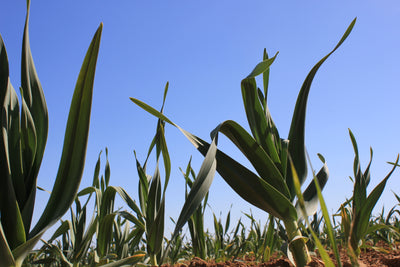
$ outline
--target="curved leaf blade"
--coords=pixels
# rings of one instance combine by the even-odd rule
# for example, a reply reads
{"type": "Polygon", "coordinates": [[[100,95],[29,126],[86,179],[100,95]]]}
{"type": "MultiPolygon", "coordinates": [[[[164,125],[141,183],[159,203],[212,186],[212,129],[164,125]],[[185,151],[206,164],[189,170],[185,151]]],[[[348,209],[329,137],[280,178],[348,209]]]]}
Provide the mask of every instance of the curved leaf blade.
{"type": "MultiPolygon", "coordinates": [[[[329,171],[326,163],[324,159],[323,161],[323,166],[315,176],[316,176],[316,180],[314,179],[311,181],[309,185],[303,193],[303,194],[305,209],[307,216],[313,215],[317,210],[318,209],[319,199],[316,181],[318,182],[318,186],[321,191],[324,187],[325,186],[329,176],[329,171]]],[[[299,205],[296,202],[296,209],[298,210],[298,214],[301,214],[299,205]]]]}
{"type": "Polygon", "coordinates": [[[176,223],[175,229],[171,238],[171,240],[174,240],[184,225],[189,219],[197,209],[200,205],[204,198],[207,194],[214,178],[216,170],[216,160],[215,158],[217,150],[217,140],[218,139],[214,138],[210,147],[201,166],[197,177],[193,184],[192,183],[191,189],[186,199],[176,223]]]}
{"type": "Polygon", "coordinates": [[[282,175],[279,170],[270,157],[260,145],[238,124],[236,122],[228,120],[219,125],[214,131],[218,131],[222,133],[228,137],[241,151],[249,160],[258,173],[264,181],[268,183],[274,187],[285,196],[290,199],[290,193],[282,175]]]}
{"type": "Polygon", "coordinates": [[[36,147],[34,153],[33,162],[28,162],[25,164],[24,177],[27,190],[25,198],[20,202],[21,210],[23,214],[26,231],[29,231],[31,223],[36,193],[37,179],[47,140],[48,128],[48,112],[43,90],[36,71],[31,51],[29,37],[29,25],[30,1],[27,1],[27,11],[24,29],[21,62],[21,95],[25,100],[30,113],[31,114],[36,135],[35,138],[36,147]]]}
{"type": "Polygon", "coordinates": [[[364,236],[368,229],[369,221],[372,211],[380,197],[386,185],[387,181],[390,177],[396,168],[399,161],[399,156],[397,156],[396,162],[391,170],[386,176],[373,190],[368,196],[357,214],[355,214],[354,222],[354,226],[352,226],[353,232],[359,240],[364,236]]]}
{"type": "MultiPolygon", "coordinates": [[[[249,170],[218,149],[216,154],[217,164],[217,171],[221,176],[231,187],[237,193],[248,202],[280,219],[289,219],[297,220],[297,212],[291,201],[269,184],[249,170]]],[[[153,115],[178,128],[204,157],[209,149],[210,144],[198,137],[183,129],[174,123],[163,114],[159,112],[147,104],[134,98],[129,98],[136,104],[153,115]]]]}
{"type": "MultiPolygon", "coordinates": [[[[305,121],[307,101],[312,82],[319,68],[331,54],[335,52],[338,47],[343,43],[350,33],[354,26],[356,19],[354,19],[348,27],[346,31],[334,49],[324,57],[311,69],[304,82],[299,93],[293,115],[288,138],[290,142],[289,149],[289,153],[291,156],[301,184],[303,183],[307,175],[307,164],[305,148],[305,121]]],[[[292,173],[288,165],[288,178],[287,183],[291,192],[294,193],[292,173]]]]}
{"type": "Polygon", "coordinates": [[[78,78],[73,97],[66,128],[63,150],[56,180],[49,200],[43,213],[38,222],[30,234],[30,238],[34,236],[44,229],[55,223],[68,209],[74,200],[77,193],[82,175],[86,153],[86,149],[88,137],[93,88],[95,72],[103,24],[100,24],[93,38],[86,55],[78,78]]]}

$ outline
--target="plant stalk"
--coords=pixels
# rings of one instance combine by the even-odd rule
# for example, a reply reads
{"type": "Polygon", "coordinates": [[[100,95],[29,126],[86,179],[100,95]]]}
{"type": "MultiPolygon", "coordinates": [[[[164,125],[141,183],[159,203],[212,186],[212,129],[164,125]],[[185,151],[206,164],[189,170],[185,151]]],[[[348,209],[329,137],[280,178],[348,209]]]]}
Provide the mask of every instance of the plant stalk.
{"type": "Polygon", "coordinates": [[[150,256],[150,262],[151,266],[158,266],[157,258],[156,254],[153,254],[153,252],[150,256]]]}
{"type": "Polygon", "coordinates": [[[311,261],[311,257],[310,256],[307,248],[306,243],[299,229],[296,221],[288,220],[289,221],[284,221],[284,223],[286,230],[289,242],[289,246],[288,244],[289,249],[293,256],[295,263],[296,267],[302,267],[306,266],[307,263],[311,261]]]}

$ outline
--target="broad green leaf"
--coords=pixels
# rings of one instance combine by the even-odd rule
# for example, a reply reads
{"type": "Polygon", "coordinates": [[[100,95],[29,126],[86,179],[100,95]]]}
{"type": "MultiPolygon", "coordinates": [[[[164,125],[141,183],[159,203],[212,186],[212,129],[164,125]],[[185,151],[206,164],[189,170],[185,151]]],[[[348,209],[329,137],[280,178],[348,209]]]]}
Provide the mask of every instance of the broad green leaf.
{"type": "MultiPolygon", "coordinates": [[[[273,134],[277,133],[276,129],[271,129],[267,116],[270,114],[265,112],[259,100],[255,78],[247,78],[241,81],[242,95],[244,104],[248,122],[254,138],[261,147],[265,150],[275,163],[280,163],[280,159],[279,157],[277,148],[275,146],[274,140],[275,136],[273,134]]],[[[277,136],[277,137],[279,141],[279,136],[277,136]]]]}
{"type": "MultiPolygon", "coordinates": [[[[218,149],[216,154],[217,164],[217,171],[226,182],[244,199],[248,202],[280,219],[286,218],[291,218],[297,221],[297,214],[295,208],[290,201],[285,196],[252,172],[218,149]]],[[[153,115],[178,128],[196,148],[201,153],[205,156],[209,148],[210,144],[196,136],[186,131],[171,121],[163,114],[141,101],[134,98],[130,98],[133,102],[153,115]]]]}
{"type": "MultiPolygon", "coordinates": [[[[344,41],[350,33],[357,19],[354,19],[334,49],[319,61],[310,71],[303,84],[299,93],[293,115],[288,138],[290,142],[289,149],[289,153],[292,157],[295,168],[299,178],[300,184],[302,184],[306,178],[307,174],[307,165],[305,147],[305,122],[307,101],[312,82],[319,68],[325,61],[344,41]]],[[[293,183],[293,178],[290,171],[290,167],[288,165],[288,170],[287,183],[291,193],[294,192],[293,183]]]]}
{"type": "Polygon", "coordinates": [[[12,252],[14,256],[16,264],[16,266],[20,266],[23,264],[22,263],[26,257],[34,248],[38,241],[39,243],[40,239],[44,233],[48,228],[46,228],[44,229],[32,238],[28,239],[27,241],[16,248],[15,249],[14,248],[12,252]]]}
{"type": "Polygon", "coordinates": [[[61,224],[56,230],[48,241],[50,243],[52,243],[57,237],[61,236],[65,233],[69,231],[68,230],[72,229],[72,226],[71,221],[67,220],[66,221],[62,221],[61,224]]]}
{"type": "Polygon", "coordinates": [[[147,233],[147,248],[150,253],[151,254],[155,255],[159,253],[162,249],[162,244],[164,236],[164,229],[165,207],[165,198],[163,197],[160,203],[160,205],[157,211],[156,216],[153,221],[150,228],[147,233]]]}
{"type": "MultiPolygon", "coordinates": [[[[15,147],[19,134],[19,113],[17,96],[10,83],[8,86],[2,107],[2,131],[0,147],[0,181],[2,185],[1,188],[0,200],[1,208],[1,222],[6,239],[11,250],[15,248],[26,241],[26,237],[23,219],[19,207],[12,174],[12,167],[21,168],[21,166],[16,166],[12,164],[18,162],[21,164],[19,157],[13,159],[12,157],[20,156],[19,151],[12,150],[20,147],[19,146],[15,147]]],[[[16,170],[16,179],[15,183],[21,183],[21,176],[17,177],[18,173],[16,170]]],[[[17,187],[17,192],[20,192],[17,187]]]]}
{"type": "Polygon", "coordinates": [[[278,154],[279,153],[274,141],[279,140],[279,136],[275,126],[269,113],[266,101],[267,101],[267,93],[269,69],[270,66],[276,58],[277,54],[271,59],[267,59],[266,51],[264,51],[264,58],[263,62],[259,63],[250,75],[241,81],[242,95],[248,122],[251,130],[254,137],[257,141],[265,150],[275,163],[281,163],[278,154]],[[264,92],[265,96],[263,96],[261,91],[257,87],[255,79],[259,74],[263,74],[264,92]]]}
{"type": "Polygon", "coordinates": [[[37,150],[37,135],[33,119],[22,94],[22,99],[20,141],[18,141],[14,150],[20,152],[12,158],[14,162],[21,162],[16,158],[24,159],[22,164],[12,168],[14,185],[18,199],[20,207],[22,207],[22,213],[26,234],[28,235],[30,226],[35,194],[31,191],[36,191],[35,189],[36,181],[33,185],[26,181],[22,174],[22,167],[26,175],[29,173],[33,166],[37,150]],[[21,168],[21,172],[17,170],[21,168]],[[22,195],[18,197],[18,194],[22,195]]]}
{"type": "Polygon", "coordinates": [[[161,151],[163,158],[165,174],[165,178],[164,182],[163,193],[165,194],[166,189],[168,185],[171,171],[171,165],[170,158],[168,150],[167,145],[165,138],[164,128],[164,124],[160,124],[159,127],[160,127],[159,131],[160,136],[158,144],[158,146],[161,151]]]}
{"type": "Polygon", "coordinates": [[[135,153],[136,162],[136,166],[139,178],[138,195],[139,193],[139,202],[141,209],[141,213],[146,214],[147,210],[147,206],[146,204],[148,200],[149,182],[149,180],[145,172],[145,171],[139,162],[137,158],[135,153]]]}
{"type": "Polygon", "coordinates": [[[49,200],[43,213],[38,222],[30,234],[31,238],[47,227],[55,223],[68,209],[74,200],[77,193],[82,175],[85,159],[89,128],[91,106],[95,71],[103,24],[100,25],[94,36],[84,60],[76,85],[72,101],[66,128],[63,150],[56,180],[49,200]]]}
{"type": "Polygon", "coordinates": [[[243,129],[240,125],[233,121],[225,121],[216,128],[213,132],[218,131],[222,133],[228,137],[241,151],[249,160],[258,173],[264,180],[267,183],[274,187],[289,199],[290,195],[288,188],[279,170],[273,161],[261,146],[243,129]]]}
{"type": "Polygon", "coordinates": [[[115,213],[111,213],[104,216],[99,222],[99,228],[97,236],[97,252],[100,258],[106,257],[109,252],[110,246],[111,246],[113,230],[114,219],[116,215],[115,213]]]}
{"type": "Polygon", "coordinates": [[[158,165],[158,161],[157,163],[155,171],[155,172],[152,178],[149,190],[149,193],[146,205],[146,221],[148,224],[148,229],[150,229],[155,220],[155,218],[157,215],[161,202],[161,179],[158,165]]]}
{"type": "Polygon", "coordinates": [[[109,214],[113,213],[114,209],[114,205],[115,199],[116,189],[112,186],[108,186],[102,195],[101,198],[100,206],[98,206],[100,219],[109,214]]]}
{"type": "MultiPolygon", "coordinates": [[[[263,210],[280,219],[289,218],[296,220],[297,218],[297,213],[292,203],[284,195],[262,179],[240,164],[219,150],[217,152],[217,171],[221,176],[231,187],[237,193],[245,200],[250,203],[263,210]]],[[[204,148],[208,148],[208,144],[202,140],[203,142],[197,149],[203,154],[204,148]]]]}
{"type": "MultiPolygon", "coordinates": [[[[21,134],[22,156],[24,160],[23,165],[23,169],[28,172],[32,167],[36,155],[37,147],[37,136],[34,122],[31,114],[23,96],[22,97],[21,120],[21,130],[20,128],[21,134]]],[[[16,168],[12,168],[13,170],[16,168]]]]}
{"type": "Polygon", "coordinates": [[[26,186],[23,171],[24,166],[21,143],[22,139],[24,139],[24,136],[21,136],[21,131],[20,112],[19,108],[18,97],[14,89],[9,82],[5,100],[3,104],[4,110],[7,110],[6,114],[9,115],[3,117],[4,120],[7,116],[7,124],[6,128],[7,132],[7,144],[8,148],[10,172],[13,185],[13,189],[15,193],[23,218],[23,209],[25,204],[26,198],[26,186]]]}

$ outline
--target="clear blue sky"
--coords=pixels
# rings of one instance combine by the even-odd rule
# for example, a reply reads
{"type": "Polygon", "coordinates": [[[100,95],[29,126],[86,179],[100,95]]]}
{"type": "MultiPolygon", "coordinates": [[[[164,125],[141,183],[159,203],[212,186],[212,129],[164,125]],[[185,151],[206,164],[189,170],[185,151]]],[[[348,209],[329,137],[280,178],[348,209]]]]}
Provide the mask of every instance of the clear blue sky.
{"type": "MultiPolygon", "coordinates": [[[[99,151],[108,146],[111,169],[111,185],[122,185],[136,200],[138,180],[134,162],[133,149],[143,162],[156,125],[156,119],[131,102],[128,97],[138,98],[156,107],[160,107],[165,82],[171,82],[165,112],[172,120],[187,130],[207,140],[211,130],[224,120],[233,119],[248,128],[241,97],[240,82],[261,59],[264,47],[271,55],[280,52],[271,69],[269,96],[269,107],[282,137],[287,135],[296,98],[304,78],[315,63],[333,48],[353,18],[358,17],[354,30],[339,50],[328,59],[317,74],[310,93],[306,125],[306,144],[315,168],[321,167],[315,153],[322,153],[327,160],[331,175],[324,192],[330,211],[334,212],[352,191],[352,184],[347,176],[352,176],[353,152],[347,129],[351,128],[357,139],[363,167],[368,163],[370,145],[374,150],[370,191],[392,168],[385,162],[394,161],[400,150],[399,92],[400,78],[400,4],[396,1],[319,1],[127,1],[77,1],[31,1],[30,37],[33,56],[45,94],[49,111],[49,135],[44,158],[37,184],[51,190],[58,166],[69,107],[78,72],[91,39],[101,21],[104,25],[95,83],[89,144],[82,188],[91,184],[94,167],[99,151]]],[[[167,194],[166,215],[176,219],[184,199],[184,183],[178,167],[184,168],[192,154],[195,168],[197,172],[203,158],[176,128],[167,127],[167,139],[172,160],[172,175],[167,194]]],[[[9,58],[11,81],[16,89],[20,86],[20,56],[26,4],[24,0],[2,2],[0,13],[0,32],[5,42],[9,58]]],[[[234,219],[251,209],[258,219],[265,220],[264,213],[241,200],[217,175],[211,188],[209,203],[215,213],[225,216],[231,205],[234,219]]],[[[396,203],[391,190],[400,194],[400,172],[396,171],[390,180],[378,207],[384,204],[387,211],[396,203]]],[[[224,138],[220,138],[221,149],[246,164],[245,158],[224,138]]],[[[46,194],[40,193],[37,199],[39,210],[44,205],[46,194]]],[[[212,219],[208,216],[206,224],[212,226],[212,219]]]]}

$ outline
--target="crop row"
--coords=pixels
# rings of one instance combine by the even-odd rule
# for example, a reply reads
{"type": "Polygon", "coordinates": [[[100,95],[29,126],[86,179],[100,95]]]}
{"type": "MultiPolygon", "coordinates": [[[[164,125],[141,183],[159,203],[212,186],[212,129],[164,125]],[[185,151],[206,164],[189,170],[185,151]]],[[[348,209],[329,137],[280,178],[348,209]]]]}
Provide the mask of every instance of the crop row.
{"type": "Polygon", "coordinates": [[[338,244],[346,248],[353,266],[357,266],[362,247],[373,246],[380,240],[392,245],[400,242],[400,200],[388,213],[374,218],[371,213],[384,190],[388,180],[398,166],[399,156],[392,164],[393,168],[368,195],[367,190],[370,180],[371,159],[365,170],[361,168],[356,138],[349,129],[349,134],[354,150],[353,195],[340,206],[336,214],[330,215],[321,193],[330,175],[323,155],[318,155],[323,165],[317,173],[313,171],[305,145],[305,121],[307,101],[313,79],[325,60],[333,54],[347,38],[355,25],[356,19],[351,23],[335,47],[312,68],[300,89],[287,138],[282,138],[270,114],[267,103],[269,70],[277,55],[270,57],[264,49],[263,59],[241,83],[242,96],[250,132],[233,120],[224,121],[212,130],[210,143],[185,130],[163,114],[169,84],[165,86],[162,107],[158,110],[135,98],[130,98],[134,103],[157,118],[156,130],[143,163],[136,157],[136,166],[139,179],[137,203],[123,187],[110,185],[110,168],[107,148],[104,174],[100,175],[101,153],[96,165],[92,185],[79,191],[86,153],[95,72],[103,24],[97,29],[83,62],[70,107],[61,159],[56,179],[47,204],[37,223],[31,227],[37,189],[37,178],[47,140],[48,120],[46,101],[34,64],[29,43],[29,1],[27,1],[27,13],[23,37],[20,92],[21,106],[9,78],[8,57],[0,35],[0,100],[2,104],[0,162],[1,179],[0,216],[0,266],[91,266],[158,265],[186,260],[195,256],[205,259],[225,260],[252,257],[259,261],[267,261],[275,251],[284,254],[297,266],[305,266],[310,260],[310,254],[317,250],[326,266],[335,266],[328,255],[328,250],[332,250],[340,267],[338,244]],[[190,162],[182,174],[186,182],[185,200],[171,236],[166,238],[164,229],[166,208],[165,195],[171,174],[171,162],[165,135],[166,124],[178,128],[203,156],[204,160],[198,172],[193,169],[190,162]],[[204,229],[204,214],[206,210],[209,190],[216,172],[243,199],[270,215],[265,225],[256,221],[251,214],[246,214],[250,227],[246,227],[240,219],[230,232],[231,222],[229,212],[224,224],[214,214],[214,232],[204,229]],[[218,139],[221,132],[239,149],[252,165],[254,171],[239,163],[218,147],[218,139]],[[42,240],[43,234],[58,222],[59,226],[49,240],[42,240]],[[300,190],[306,180],[309,167],[313,178],[304,191],[300,190]],[[121,198],[126,206],[115,209],[116,196],[121,198]],[[155,170],[148,170],[148,163],[155,157],[155,170]],[[70,220],[60,219],[70,210],[70,220]],[[262,81],[262,89],[256,85],[258,76],[262,81]],[[189,233],[186,237],[182,229],[187,225],[189,233]],[[318,214],[318,204],[322,210],[318,214]],[[37,249],[40,242],[44,245],[37,249]]]}

